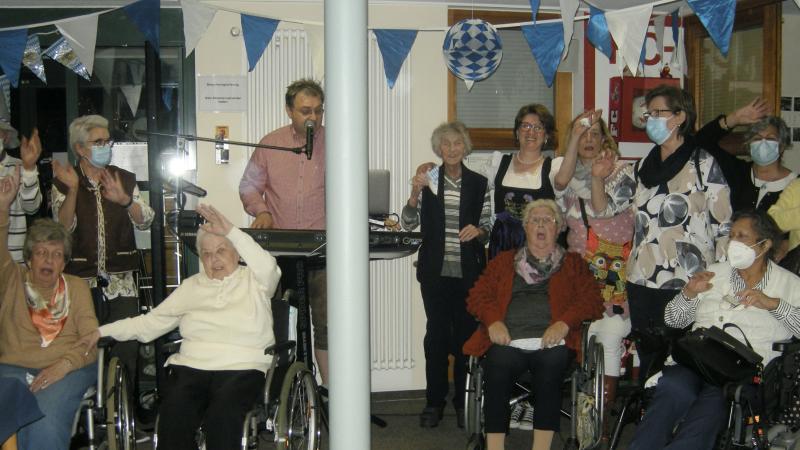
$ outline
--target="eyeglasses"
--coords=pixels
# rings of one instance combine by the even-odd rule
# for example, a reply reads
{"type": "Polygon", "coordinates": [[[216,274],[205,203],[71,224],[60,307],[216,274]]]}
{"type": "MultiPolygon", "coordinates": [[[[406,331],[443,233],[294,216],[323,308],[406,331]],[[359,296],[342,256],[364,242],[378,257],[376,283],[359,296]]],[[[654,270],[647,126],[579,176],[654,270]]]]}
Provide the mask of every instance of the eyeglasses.
{"type": "Polygon", "coordinates": [[[533,216],[529,217],[526,223],[538,225],[546,225],[553,224],[557,221],[554,217],[550,216],[533,216]]]}
{"type": "Polygon", "coordinates": [[[113,147],[115,143],[112,139],[101,139],[103,138],[88,142],[87,143],[91,146],[98,146],[96,147],[104,146],[108,145],[109,147],[113,147]]]}
{"type": "Polygon", "coordinates": [[[62,250],[58,250],[50,251],[46,249],[42,248],[38,248],[33,251],[34,256],[41,259],[45,259],[50,258],[54,260],[64,260],[64,254],[62,250]]]}
{"type": "Polygon", "coordinates": [[[526,122],[522,122],[519,127],[520,130],[527,131],[533,130],[533,131],[537,133],[542,132],[546,129],[543,126],[530,123],[526,122]]]}
{"type": "Polygon", "coordinates": [[[662,117],[661,115],[668,112],[673,114],[673,111],[669,109],[655,109],[647,111],[642,115],[645,120],[650,118],[651,117],[658,118],[662,117]]]}

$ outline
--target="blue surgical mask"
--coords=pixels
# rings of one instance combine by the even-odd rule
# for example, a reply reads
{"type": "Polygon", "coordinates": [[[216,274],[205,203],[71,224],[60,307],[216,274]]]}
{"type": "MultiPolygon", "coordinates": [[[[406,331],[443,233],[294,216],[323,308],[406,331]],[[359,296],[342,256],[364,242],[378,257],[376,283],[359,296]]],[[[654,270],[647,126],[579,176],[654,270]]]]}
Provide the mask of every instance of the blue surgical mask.
{"type": "Polygon", "coordinates": [[[104,145],[102,146],[91,146],[91,155],[89,160],[92,165],[98,168],[102,169],[109,165],[111,161],[112,155],[111,145],[104,145]]]}
{"type": "Polygon", "coordinates": [[[750,143],[750,154],[754,163],[760,166],[765,166],[771,164],[779,159],[780,155],[779,143],[777,141],[765,139],[761,139],[750,143]]]}
{"type": "Polygon", "coordinates": [[[646,124],[646,132],[649,139],[657,145],[661,145],[668,140],[674,130],[667,129],[667,120],[670,118],[656,117],[648,117],[646,124]]]}

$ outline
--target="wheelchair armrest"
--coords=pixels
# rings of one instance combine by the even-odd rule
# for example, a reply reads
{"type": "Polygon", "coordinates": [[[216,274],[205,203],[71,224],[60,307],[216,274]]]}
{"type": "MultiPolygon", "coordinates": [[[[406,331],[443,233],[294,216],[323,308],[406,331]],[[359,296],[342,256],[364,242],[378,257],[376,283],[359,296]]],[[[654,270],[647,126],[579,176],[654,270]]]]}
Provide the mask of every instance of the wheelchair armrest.
{"type": "Polygon", "coordinates": [[[98,348],[108,348],[112,346],[116,341],[112,338],[107,336],[106,337],[102,337],[99,339],[97,344],[98,348]]]}
{"type": "Polygon", "coordinates": [[[164,343],[161,348],[165,353],[172,354],[177,353],[180,349],[182,341],[182,339],[178,340],[164,343]]]}
{"type": "Polygon", "coordinates": [[[264,354],[268,355],[272,355],[294,348],[297,342],[291,340],[280,343],[275,344],[270,346],[265,349],[264,354]]]}
{"type": "Polygon", "coordinates": [[[800,351],[800,341],[796,338],[791,338],[793,339],[774,342],[772,345],[772,350],[777,351],[783,353],[794,353],[800,351]]]}

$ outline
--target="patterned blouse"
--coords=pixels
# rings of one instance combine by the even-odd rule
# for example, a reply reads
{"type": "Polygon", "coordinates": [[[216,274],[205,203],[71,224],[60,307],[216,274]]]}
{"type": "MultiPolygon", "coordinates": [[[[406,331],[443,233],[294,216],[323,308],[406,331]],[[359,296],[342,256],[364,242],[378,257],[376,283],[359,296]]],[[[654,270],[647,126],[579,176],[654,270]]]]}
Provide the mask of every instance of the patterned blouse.
{"type": "Polygon", "coordinates": [[[665,183],[648,189],[639,179],[634,199],[635,213],[634,245],[627,267],[627,278],[629,282],[650,288],[667,289],[680,289],[686,284],[688,276],[705,269],[710,264],[720,259],[727,245],[730,218],[732,213],[729,188],[716,160],[703,149],[698,148],[698,164],[701,174],[697,174],[695,158],[690,158],[676,175],[665,183]]]}

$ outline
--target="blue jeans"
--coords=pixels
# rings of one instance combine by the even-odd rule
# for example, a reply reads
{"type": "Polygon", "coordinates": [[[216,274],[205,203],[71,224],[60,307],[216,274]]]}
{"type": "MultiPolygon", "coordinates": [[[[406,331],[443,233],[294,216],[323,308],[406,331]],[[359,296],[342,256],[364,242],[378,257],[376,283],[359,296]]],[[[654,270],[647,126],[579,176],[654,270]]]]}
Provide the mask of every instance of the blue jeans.
{"type": "MultiPolygon", "coordinates": [[[[35,398],[44,417],[18,430],[18,445],[21,450],[69,450],[72,423],[83,396],[89,387],[97,383],[97,364],[91,364],[80,369],[70,372],[62,379],[50,386],[35,393],[35,398]]],[[[27,385],[26,374],[37,375],[41,369],[32,369],[9,365],[0,364],[0,377],[14,378],[21,381],[27,385]]]]}
{"type": "Polygon", "coordinates": [[[653,450],[666,448],[672,450],[682,449],[691,450],[712,449],[720,430],[724,425],[726,417],[726,407],[722,389],[707,383],[692,370],[680,365],[665,367],[661,378],[658,383],[653,400],[647,407],[646,413],[637,428],[630,450],[642,449],[653,450]],[[681,424],[673,435],[674,427],[682,420],[681,424]]]}

